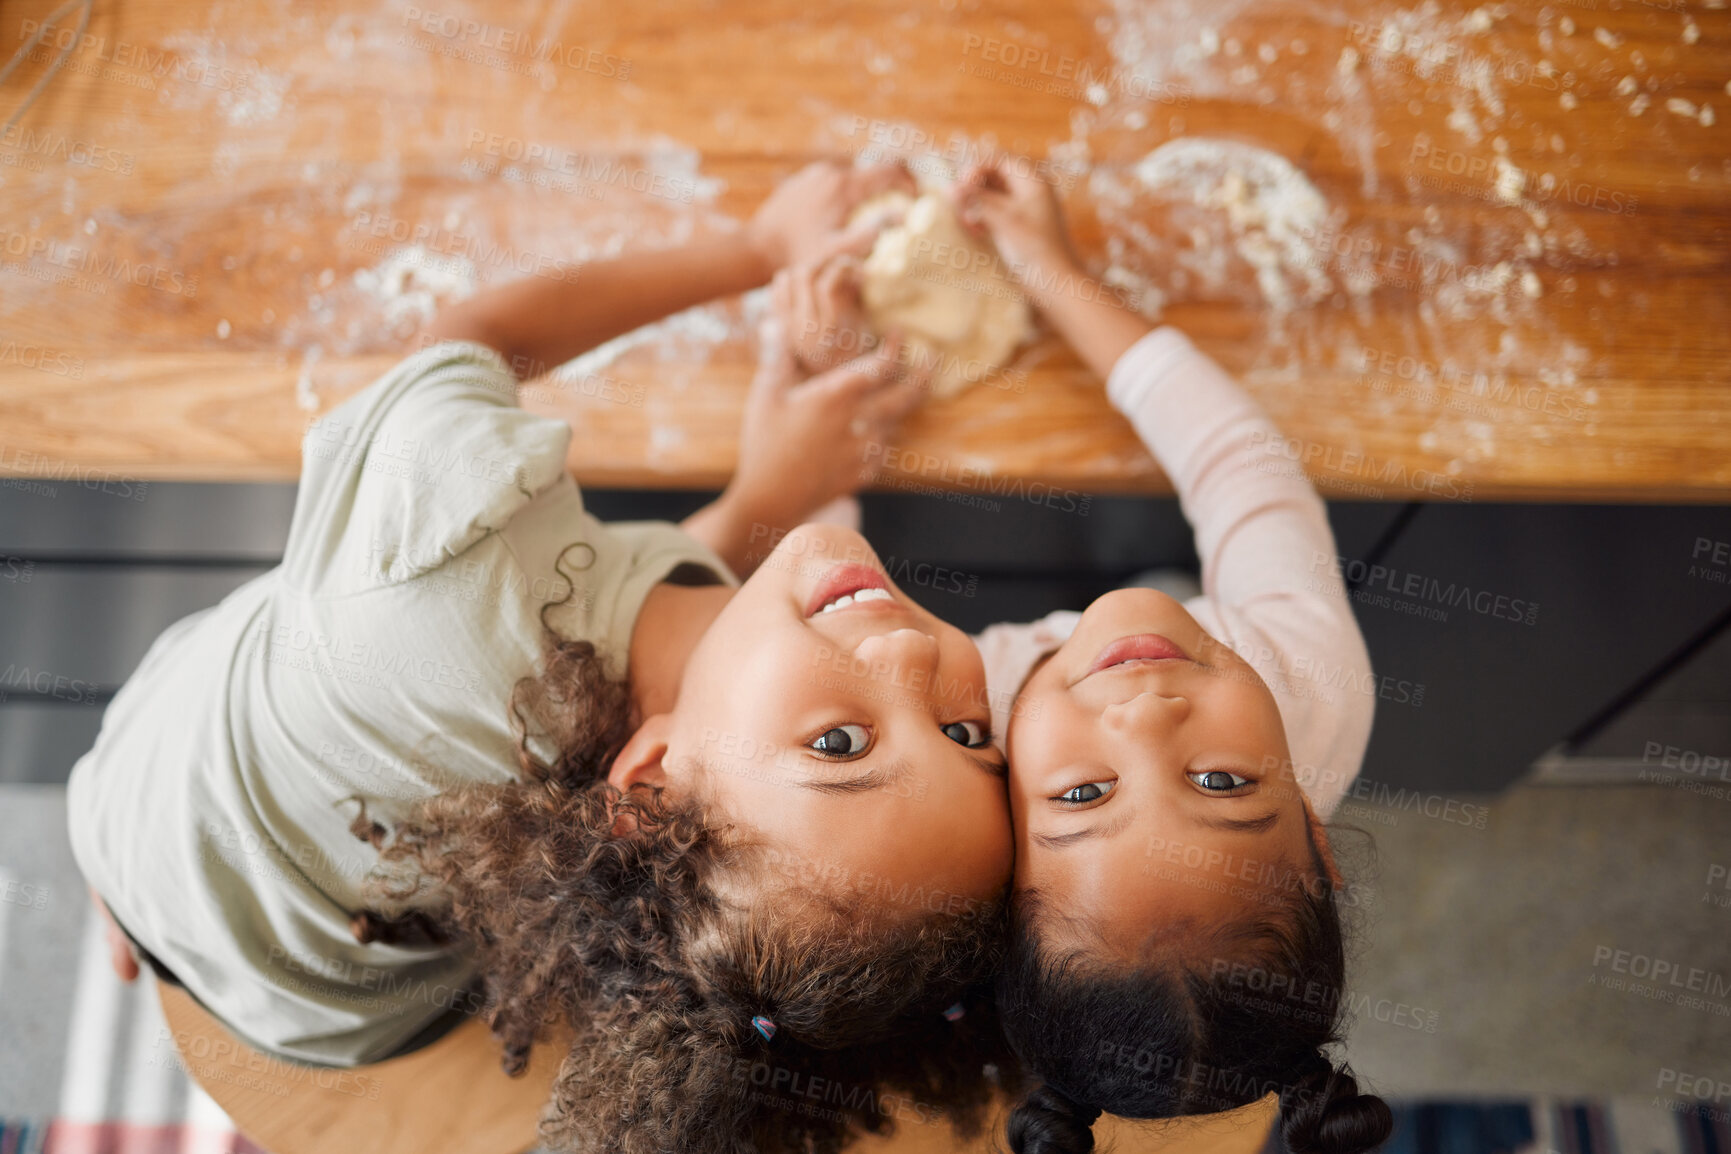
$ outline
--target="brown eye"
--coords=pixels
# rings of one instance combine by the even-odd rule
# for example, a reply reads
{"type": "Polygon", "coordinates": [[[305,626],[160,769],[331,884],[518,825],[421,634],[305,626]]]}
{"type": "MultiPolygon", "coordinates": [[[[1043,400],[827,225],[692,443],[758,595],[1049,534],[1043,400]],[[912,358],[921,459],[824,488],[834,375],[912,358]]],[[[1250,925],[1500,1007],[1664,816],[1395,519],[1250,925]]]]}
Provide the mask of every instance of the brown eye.
{"type": "Polygon", "coordinates": [[[1189,774],[1190,779],[1206,792],[1230,793],[1250,784],[1249,779],[1225,771],[1215,770],[1189,774]]]}
{"type": "Polygon", "coordinates": [[[979,748],[989,744],[990,739],[985,727],[977,722],[953,722],[942,727],[942,731],[946,737],[968,748],[979,748]]]}
{"type": "Polygon", "coordinates": [[[823,756],[834,758],[859,756],[870,745],[870,732],[862,725],[844,725],[827,730],[807,746],[823,756]]]}
{"type": "Polygon", "coordinates": [[[1065,803],[1074,805],[1087,804],[1099,800],[1109,794],[1115,786],[1116,782],[1108,782],[1087,783],[1074,787],[1055,798],[1065,803]]]}

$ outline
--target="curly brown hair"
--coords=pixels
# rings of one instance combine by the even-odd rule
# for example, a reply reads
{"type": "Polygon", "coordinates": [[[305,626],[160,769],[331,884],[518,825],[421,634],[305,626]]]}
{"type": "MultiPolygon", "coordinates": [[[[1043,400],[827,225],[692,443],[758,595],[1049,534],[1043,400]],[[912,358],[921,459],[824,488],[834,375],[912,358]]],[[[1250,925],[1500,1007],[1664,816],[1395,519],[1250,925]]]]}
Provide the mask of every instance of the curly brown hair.
{"type": "Polygon", "coordinates": [[[518,734],[518,782],[474,785],[427,800],[389,836],[362,813],[355,825],[399,871],[395,883],[375,881],[378,908],[416,909],[393,916],[365,910],[353,919],[359,939],[449,941],[475,955],[484,981],[485,1010],[508,1072],[521,1072],[532,1044],[562,1024],[574,1032],[542,1124],[542,1139],[555,1149],[629,1154],[837,1152],[857,1133],[886,1133],[897,1120],[948,1121],[964,1136],[976,1133],[992,1092],[990,1058],[1003,1052],[985,988],[1003,937],[1001,899],[963,913],[893,915],[861,898],[764,882],[759,845],[706,812],[700,801],[611,787],[605,772],[632,730],[627,685],[609,677],[593,645],[549,634],[542,673],[519,683],[510,703],[518,734]],[[558,756],[549,764],[530,752],[537,734],[549,739],[558,756]],[[778,1027],[770,1043],[753,1030],[753,1015],[767,1015],[778,1027]],[[947,1021],[944,1010],[959,1001],[968,1007],[960,1022],[947,1021]]]}

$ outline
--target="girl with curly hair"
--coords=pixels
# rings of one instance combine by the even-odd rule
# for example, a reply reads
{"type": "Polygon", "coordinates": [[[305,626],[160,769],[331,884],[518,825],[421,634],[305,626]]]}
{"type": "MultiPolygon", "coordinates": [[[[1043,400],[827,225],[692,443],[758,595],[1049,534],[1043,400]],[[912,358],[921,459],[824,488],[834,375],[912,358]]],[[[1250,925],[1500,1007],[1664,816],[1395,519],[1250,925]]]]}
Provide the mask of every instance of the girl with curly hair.
{"type": "Polygon", "coordinates": [[[813,262],[864,197],[909,182],[905,171],[816,165],[782,185],[739,234],[594,263],[490,290],[440,315],[425,348],[310,426],[283,565],[165,631],[114,701],[68,788],[73,851],[117,931],[116,968],[136,973],[130,949],[253,1047],[287,1059],[339,1067],[375,1061],[427,1044],[465,1014],[486,1014],[511,1070],[557,1029],[571,1037],[544,1129],[559,1148],[605,1151],[834,1151],[851,1135],[945,1112],[965,1124],[987,1095],[977,1064],[948,1059],[946,1044],[991,1031],[974,991],[993,966],[1011,854],[1004,758],[992,745],[982,663],[971,641],[903,596],[856,533],[804,519],[860,483],[863,455],[918,399],[920,379],[895,368],[894,346],[801,384],[775,325],[748,403],[739,471],[721,499],[680,525],[599,523],[566,470],[569,426],[519,409],[516,384],[617,334],[700,301],[760,285],[781,265],[813,262]]]}

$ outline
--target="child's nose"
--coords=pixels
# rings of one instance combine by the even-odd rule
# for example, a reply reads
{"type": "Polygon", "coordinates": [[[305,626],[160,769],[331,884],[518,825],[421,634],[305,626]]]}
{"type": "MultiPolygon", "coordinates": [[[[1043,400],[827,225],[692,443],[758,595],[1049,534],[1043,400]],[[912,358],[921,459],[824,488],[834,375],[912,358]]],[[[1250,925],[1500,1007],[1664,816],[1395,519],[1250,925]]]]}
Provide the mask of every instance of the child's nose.
{"type": "Polygon", "coordinates": [[[1128,700],[1107,706],[1101,717],[1111,732],[1126,734],[1167,733],[1183,722],[1191,713],[1191,702],[1188,697],[1175,693],[1162,693],[1156,690],[1150,690],[1138,694],[1128,700]]]}
{"type": "Polygon", "coordinates": [[[890,632],[866,637],[855,648],[855,657],[873,671],[883,670],[896,672],[903,679],[917,671],[929,681],[938,664],[939,646],[937,638],[915,628],[901,628],[890,632]]]}

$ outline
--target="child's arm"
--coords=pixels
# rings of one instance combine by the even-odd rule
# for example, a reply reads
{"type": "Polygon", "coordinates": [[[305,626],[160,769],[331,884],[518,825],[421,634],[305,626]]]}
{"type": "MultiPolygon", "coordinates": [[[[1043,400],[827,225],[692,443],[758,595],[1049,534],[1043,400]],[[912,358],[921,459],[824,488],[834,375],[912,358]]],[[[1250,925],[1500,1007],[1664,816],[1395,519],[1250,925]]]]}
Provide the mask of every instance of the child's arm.
{"type": "Polygon", "coordinates": [[[1130,421],[1171,479],[1196,538],[1205,595],[1186,606],[1205,629],[1253,663],[1275,692],[1305,790],[1320,815],[1330,812],[1356,773],[1368,739],[1375,698],[1369,658],[1336,571],[1335,545],[1323,502],[1298,466],[1277,452],[1285,442],[1262,408],[1227,374],[1170,325],[1152,331],[1142,318],[1112,303],[1089,279],[1069,248],[1052,191],[1036,179],[984,170],[973,173],[957,191],[964,221],[985,227],[1048,321],[1104,379],[1110,400],[1130,421]]]}
{"type": "Polygon", "coordinates": [[[904,368],[898,362],[899,340],[892,334],[873,350],[807,380],[798,351],[802,336],[819,316],[836,316],[847,308],[846,278],[837,274],[837,264],[850,258],[843,250],[821,265],[800,265],[777,274],[771,289],[771,315],[761,331],[760,365],[746,402],[736,474],[720,499],[685,520],[681,526],[720,555],[743,580],[784,534],[837,497],[854,493],[869,478],[870,448],[887,440],[903,417],[918,405],[929,374],[904,368]]]}
{"type": "Polygon", "coordinates": [[[426,335],[432,340],[473,340],[498,350],[520,380],[539,375],[620,334],[692,306],[763,285],[781,266],[817,258],[856,206],[870,196],[895,187],[912,187],[912,177],[898,165],[853,170],[830,161],[809,165],[776,188],[745,228],[734,235],[666,248],[638,251],[584,264],[566,279],[530,277],[493,288],[439,312],[426,335]]]}
{"type": "MultiPolygon", "coordinates": [[[[893,188],[912,188],[912,177],[900,164],[854,170],[830,161],[811,164],[777,187],[743,230],[732,236],[625,255],[584,265],[570,280],[530,278],[499,286],[442,311],[426,333],[431,342],[468,339],[496,349],[519,380],[539,375],[615,336],[694,305],[762,285],[783,266],[799,264],[811,271],[842,248],[852,251],[858,239],[840,234],[850,214],[864,199],[893,188]]],[[[739,470],[723,497],[685,520],[683,527],[718,553],[742,579],[756,566],[752,556],[830,500],[859,488],[858,468],[845,469],[846,449],[863,431],[881,439],[911,404],[905,400],[919,383],[897,375],[891,359],[864,357],[795,389],[799,375],[778,343],[765,357],[747,405],[739,470]],[[892,397],[872,398],[898,379],[892,397]]]]}
{"type": "Polygon", "coordinates": [[[952,191],[962,222],[988,235],[1011,273],[1048,322],[1102,380],[1107,380],[1120,357],[1151,330],[1147,321],[1110,301],[1103,287],[1089,277],[1071,247],[1052,188],[1031,176],[1007,174],[985,165],[971,169],[952,191]]]}

